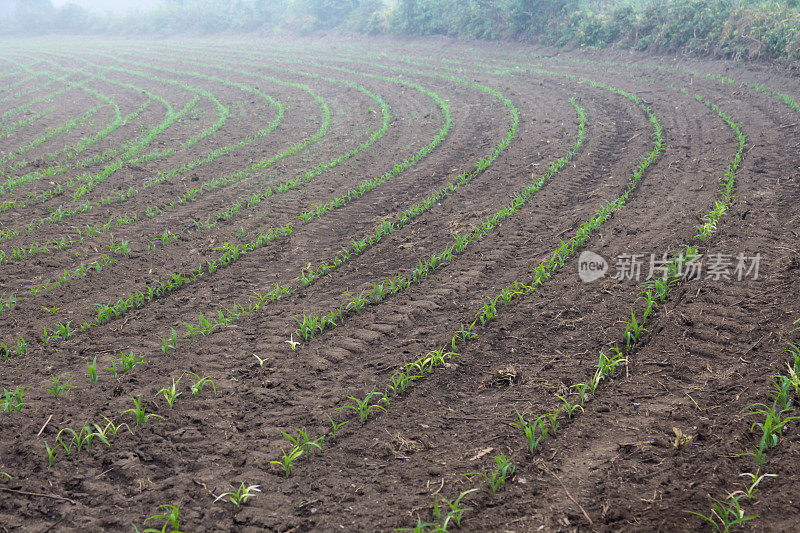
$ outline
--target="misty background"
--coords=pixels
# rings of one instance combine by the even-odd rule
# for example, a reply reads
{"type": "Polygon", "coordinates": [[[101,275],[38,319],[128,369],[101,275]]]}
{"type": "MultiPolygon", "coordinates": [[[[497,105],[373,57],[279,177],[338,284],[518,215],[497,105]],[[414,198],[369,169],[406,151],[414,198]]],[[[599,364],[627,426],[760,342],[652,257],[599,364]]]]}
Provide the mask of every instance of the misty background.
{"type": "Polygon", "coordinates": [[[122,36],[147,35],[153,37],[220,35],[248,36],[307,35],[315,32],[332,31],[366,34],[433,35],[495,40],[513,40],[568,47],[609,47],[658,52],[676,52],[739,59],[761,58],[786,62],[800,69],[800,0],[0,0],[0,36],[43,36],[51,34],[80,34],[122,36]]]}
{"type": "Polygon", "coordinates": [[[69,4],[73,4],[81,8],[98,13],[110,12],[120,14],[135,10],[148,10],[156,6],[160,0],[53,0],[52,3],[55,8],[61,8],[69,4]]]}

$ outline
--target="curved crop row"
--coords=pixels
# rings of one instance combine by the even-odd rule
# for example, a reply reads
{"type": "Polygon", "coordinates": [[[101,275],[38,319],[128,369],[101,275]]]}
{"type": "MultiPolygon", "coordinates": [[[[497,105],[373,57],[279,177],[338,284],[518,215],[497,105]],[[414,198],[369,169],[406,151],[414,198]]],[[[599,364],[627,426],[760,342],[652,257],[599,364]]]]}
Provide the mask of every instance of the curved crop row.
{"type": "MultiPolygon", "coordinates": [[[[81,162],[74,167],[70,165],[61,165],[52,173],[35,172],[6,180],[1,189],[2,193],[10,193],[21,186],[43,178],[65,173],[76,168],[83,168],[93,163],[105,161],[117,153],[116,149],[106,152],[109,156],[100,158],[90,158],[81,162]]],[[[48,191],[34,195],[21,202],[16,199],[0,204],[0,213],[9,210],[24,207],[27,202],[36,203],[41,203],[74,187],[75,181],[74,178],[66,182],[58,184],[48,191]]],[[[108,102],[115,107],[115,120],[106,128],[97,134],[78,143],[67,152],[68,159],[71,159],[124,123],[119,107],[112,102],[108,102]]],[[[141,88],[127,83],[110,80],[100,74],[86,74],[97,80],[145,94],[149,99],[160,102],[166,109],[166,117],[175,115],[173,108],[165,99],[141,88]]],[[[131,149],[137,141],[133,140],[129,142],[122,148],[127,151],[131,149]]],[[[139,142],[148,134],[150,130],[141,136],[139,142]]],[[[102,95],[101,99],[108,99],[102,95]]],[[[49,61],[53,64],[57,66],[55,62],[49,61]]]]}
{"type": "Polygon", "coordinates": [[[629,99],[641,107],[653,128],[653,148],[636,166],[623,193],[614,200],[603,204],[588,221],[575,231],[571,237],[555,249],[550,256],[539,264],[528,284],[517,281],[505,288],[493,298],[489,298],[476,314],[476,320],[454,333],[450,341],[441,348],[427,352],[395,372],[385,386],[384,393],[371,392],[364,400],[356,399],[354,410],[364,423],[369,415],[369,410],[361,410],[358,406],[365,405],[368,409],[371,404],[378,405],[372,397],[377,395],[377,399],[385,399],[384,406],[379,409],[386,411],[391,404],[390,398],[403,396],[414,381],[421,379],[446,363],[450,359],[458,356],[457,350],[478,336],[477,330],[494,320],[499,312],[501,302],[510,307],[516,299],[535,291],[553,275],[589,238],[607,220],[617,211],[623,207],[631,194],[635,191],[645,172],[662,151],[664,146],[662,127],[659,120],[649,107],[636,95],[596,81],[551,72],[549,75],[566,77],[587,83],[592,86],[604,89],[629,99]]]}
{"type": "MultiPolygon", "coordinates": [[[[295,224],[291,222],[282,226],[268,230],[260,229],[256,238],[244,243],[226,245],[219,256],[213,259],[207,260],[193,268],[180,273],[174,273],[161,280],[154,280],[142,289],[131,292],[127,296],[106,304],[97,304],[98,310],[96,322],[85,322],[79,330],[85,331],[91,327],[105,323],[120,317],[132,309],[137,309],[156,299],[172,293],[184,286],[187,281],[196,280],[205,274],[213,274],[217,270],[233,263],[253,251],[263,247],[277,239],[291,235],[295,229],[295,224]]],[[[418,87],[420,91],[428,96],[438,104],[445,116],[449,116],[449,110],[444,102],[436,95],[419,86],[400,80],[387,79],[385,81],[395,81],[400,84],[414,88],[418,87]]],[[[50,334],[41,336],[47,344],[64,336],[50,334]]],[[[335,160],[323,168],[311,170],[316,173],[342,161],[335,160]]],[[[437,135],[425,147],[429,147],[432,143],[440,144],[442,138],[437,135]]],[[[298,179],[296,184],[288,183],[284,190],[301,185],[298,179]]],[[[388,123],[388,108],[384,108],[384,122],[388,123]]],[[[447,121],[440,132],[445,129],[449,129],[450,125],[447,121]]]]}
{"type": "MultiPolygon", "coordinates": [[[[545,441],[555,435],[554,427],[562,427],[564,423],[584,412],[583,407],[590,398],[594,396],[601,381],[610,379],[619,365],[627,362],[640,341],[646,323],[654,316],[656,308],[667,300],[680,281],[684,266],[699,255],[700,249],[690,244],[679,247],[682,251],[667,265],[663,277],[645,282],[640,287],[640,299],[646,303],[637,318],[636,309],[631,310],[629,322],[621,321],[625,326],[622,332],[622,341],[610,343],[600,351],[599,358],[589,380],[572,385],[573,391],[569,397],[556,396],[556,401],[560,408],[527,418],[516,412],[519,423],[512,424],[523,431],[530,452],[535,453],[545,441]]],[[[735,173],[741,160],[745,143],[745,137],[739,125],[715,104],[699,95],[694,95],[695,99],[710,108],[729,126],[737,141],[738,147],[726,171],[719,194],[722,198],[709,213],[704,216],[705,224],[696,228],[701,231],[696,237],[702,240],[708,239],[716,230],[716,223],[719,219],[721,203],[726,209],[734,187],[735,173]]],[[[443,350],[431,352],[433,358],[443,360],[456,354],[442,354],[443,350]]],[[[411,370],[421,375],[427,366],[421,366],[418,361],[411,370]]],[[[408,375],[407,369],[397,380],[405,388],[404,377],[408,375]]],[[[472,327],[465,328],[465,335],[473,338],[472,327]]],[[[427,365],[428,360],[422,360],[427,365]]]]}
{"type": "MultiPolygon", "coordinates": [[[[417,263],[400,268],[396,277],[366,283],[372,287],[372,291],[367,291],[367,297],[372,299],[365,299],[363,292],[357,296],[350,296],[351,300],[331,310],[327,315],[317,316],[303,316],[303,320],[295,319],[299,325],[296,331],[299,337],[306,341],[330,328],[343,325],[347,316],[359,313],[365,305],[381,303],[389,296],[403,292],[409,287],[420,283],[435,272],[450,264],[454,257],[463,253],[471,244],[479,242],[503,221],[513,216],[560,170],[573,159],[583,144],[586,131],[586,114],[573,97],[570,101],[578,116],[577,132],[571,148],[562,156],[553,161],[542,175],[531,184],[523,186],[520,192],[515,195],[511,203],[490,215],[467,235],[454,237],[455,242],[432,254],[427,258],[420,258],[417,263]]],[[[317,273],[313,270],[308,276],[317,273]]]]}

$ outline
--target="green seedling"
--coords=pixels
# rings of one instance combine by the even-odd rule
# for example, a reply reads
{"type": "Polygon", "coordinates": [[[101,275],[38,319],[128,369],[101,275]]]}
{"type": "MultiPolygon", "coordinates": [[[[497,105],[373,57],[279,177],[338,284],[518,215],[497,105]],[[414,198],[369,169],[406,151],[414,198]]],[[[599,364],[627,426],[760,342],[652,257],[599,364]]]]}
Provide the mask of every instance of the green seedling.
{"type": "Polygon", "coordinates": [[[106,435],[106,430],[102,429],[98,424],[94,423],[93,425],[96,431],[91,431],[91,429],[87,426],[84,427],[85,435],[83,438],[85,444],[87,448],[91,448],[94,438],[98,438],[108,446],[110,446],[110,443],[106,435]]]}
{"type": "Polygon", "coordinates": [[[305,429],[292,428],[299,434],[295,437],[294,437],[284,432],[280,432],[284,437],[291,442],[294,446],[302,451],[304,455],[310,456],[313,452],[313,448],[317,448],[318,450],[322,450],[322,443],[324,439],[324,435],[316,439],[312,440],[305,429]]]}
{"type": "Polygon", "coordinates": [[[427,533],[429,528],[434,528],[430,530],[435,533],[439,533],[443,531],[439,525],[437,524],[427,522],[423,522],[421,518],[418,518],[417,524],[412,528],[401,528],[396,531],[416,533],[427,533]]]}
{"type": "Polygon", "coordinates": [[[177,349],[177,343],[178,335],[175,329],[171,327],[171,337],[166,339],[164,338],[158,337],[162,344],[161,349],[162,353],[167,354],[170,349],[177,349]]]}
{"type": "Polygon", "coordinates": [[[533,453],[538,449],[540,445],[546,438],[550,428],[545,424],[545,420],[541,417],[531,421],[526,420],[518,411],[515,411],[520,422],[510,424],[521,429],[522,429],[528,443],[530,452],[533,453]]]}
{"type": "Polygon", "coordinates": [[[488,473],[478,472],[462,474],[466,476],[479,476],[487,480],[493,494],[500,488],[505,486],[507,481],[513,477],[515,471],[515,467],[510,459],[506,458],[504,454],[500,453],[495,459],[496,466],[488,473]]]}
{"type": "Polygon", "coordinates": [[[16,353],[19,356],[25,355],[27,352],[28,348],[28,344],[24,338],[20,337],[17,344],[16,353]]]}
{"type": "Polygon", "coordinates": [[[692,511],[685,511],[701,518],[711,525],[713,531],[719,533],[729,533],[733,527],[758,517],[754,515],[746,516],[744,511],[740,506],[739,501],[744,495],[740,495],[730,497],[727,502],[723,501],[715,500],[712,506],[712,513],[708,516],[692,511]]]}
{"type": "Polygon", "coordinates": [[[66,377],[70,374],[70,372],[66,372],[62,374],[51,378],[52,384],[43,386],[43,388],[49,391],[53,396],[57,398],[63,393],[67,390],[71,388],[75,388],[75,386],[70,384],[69,382],[71,378],[66,377]]]}
{"type": "Polygon", "coordinates": [[[345,421],[337,424],[330,415],[325,414],[328,418],[332,425],[331,437],[330,439],[332,443],[336,441],[337,434],[340,428],[345,425],[349,423],[349,421],[345,421]]]}
{"type": "Polygon", "coordinates": [[[422,374],[412,373],[410,367],[405,371],[399,371],[392,375],[389,385],[387,385],[387,391],[391,392],[392,396],[397,397],[404,394],[407,386],[411,381],[422,377],[422,374]]]}
{"type": "Polygon", "coordinates": [[[372,298],[374,303],[378,303],[385,299],[386,295],[390,292],[390,289],[386,282],[382,282],[380,283],[368,283],[372,288],[372,298]]]}
{"type": "Polygon", "coordinates": [[[55,335],[63,339],[67,339],[75,333],[70,329],[71,321],[69,321],[65,324],[58,323],[56,326],[58,330],[55,335]]]}
{"type": "Polygon", "coordinates": [[[549,432],[555,436],[560,425],[558,418],[560,413],[560,410],[551,413],[547,413],[543,414],[541,418],[547,422],[549,422],[549,432]]]}
{"type": "Polygon", "coordinates": [[[737,491],[732,494],[733,495],[740,493],[747,497],[748,500],[752,500],[758,491],[758,486],[766,477],[779,477],[775,474],[760,474],[759,470],[755,474],[751,473],[741,473],[739,477],[745,477],[749,478],[749,484],[745,484],[745,491],[737,491]]]}
{"type": "Polygon", "coordinates": [[[57,448],[50,448],[49,444],[45,441],[44,443],[48,459],[48,467],[52,467],[55,462],[57,458],[57,448]]]}
{"type": "Polygon", "coordinates": [[[258,356],[255,354],[252,355],[257,359],[259,366],[259,367],[263,367],[264,363],[268,361],[267,357],[263,359],[258,356]]]}
{"type": "Polygon", "coordinates": [[[380,398],[385,398],[385,394],[374,391],[371,391],[363,400],[350,396],[346,397],[353,402],[353,404],[336,408],[340,410],[347,409],[351,409],[357,413],[362,424],[366,422],[369,416],[375,409],[379,409],[386,412],[386,408],[376,404],[370,404],[372,397],[377,395],[380,398]]]}
{"type": "Polygon", "coordinates": [[[123,351],[119,360],[121,364],[120,373],[123,373],[131,370],[137,365],[146,363],[145,362],[142,354],[135,354],[132,350],[128,355],[123,351]]]}
{"type": "MultiPolygon", "coordinates": [[[[129,412],[135,415],[136,420],[136,424],[140,426],[144,426],[152,417],[164,419],[162,418],[164,417],[156,414],[147,414],[145,410],[146,408],[141,399],[141,398],[132,397],[135,406],[131,409],[123,411],[122,415],[129,412]]],[[[114,433],[116,434],[116,430],[114,433]]]]}
{"type": "Polygon", "coordinates": [[[587,394],[590,390],[590,383],[586,382],[574,384],[571,386],[576,389],[581,405],[585,404],[587,398],[587,394]]]}
{"type": "Polygon", "coordinates": [[[291,476],[291,471],[293,466],[293,462],[303,456],[304,452],[298,447],[294,447],[287,453],[282,449],[282,456],[281,460],[276,460],[270,461],[270,464],[275,464],[282,467],[287,478],[291,476]]]}
{"type": "Polygon", "coordinates": [[[572,404],[569,400],[559,395],[555,396],[560,399],[563,403],[562,409],[564,410],[567,415],[567,419],[573,419],[574,413],[578,408],[582,412],[584,411],[583,407],[578,404],[572,404]]]}
{"type": "Polygon", "coordinates": [[[246,503],[248,499],[255,496],[260,490],[259,485],[251,485],[247,486],[243,481],[240,486],[232,492],[227,492],[220,495],[213,501],[216,502],[228,496],[229,501],[234,504],[237,508],[246,503]]]}
{"type": "Polygon", "coordinates": [[[351,301],[347,303],[346,308],[347,310],[351,310],[358,314],[360,313],[369,302],[365,295],[365,292],[360,292],[357,296],[353,296],[348,293],[344,293],[351,301]]]}
{"type": "Polygon", "coordinates": [[[112,436],[116,436],[119,430],[121,430],[123,427],[132,433],[130,426],[126,423],[115,424],[113,421],[106,417],[103,418],[108,422],[106,426],[102,432],[105,435],[107,435],[109,431],[112,436]]]}
{"type": "Polygon", "coordinates": [[[177,391],[177,386],[183,376],[182,376],[176,381],[173,377],[171,388],[163,388],[156,394],[162,394],[168,404],[170,408],[172,408],[177,397],[183,393],[177,391]]]}
{"type": "Polygon", "coordinates": [[[211,384],[214,395],[216,395],[216,391],[215,382],[207,376],[200,377],[199,375],[189,371],[186,373],[193,375],[196,381],[191,385],[190,389],[194,397],[198,397],[201,392],[206,384],[211,384]]]}
{"type": "Polygon", "coordinates": [[[163,525],[160,529],[154,528],[148,528],[140,532],[134,525],[136,533],[181,533],[180,530],[179,505],[164,504],[157,507],[160,509],[164,509],[164,514],[154,515],[145,519],[145,523],[156,520],[160,521],[164,521],[163,525]]]}
{"type": "Polygon", "coordinates": [[[625,346],[629,349],[638,341],[642,333],[649,331],[643,327],[647,317],[647,312],[641,324],[636,317],[635,311],[631,310],[631,320],[629,321],[619,320],[618,322],[626,325],[624,336],[625,346]]]}
{"type": "MultiPolygon", "coordinates": [[[[55,445],[60,445],[64,450],[67,456],[71,455],[72,448],[76,441],[77,433],[70,428],[63,428],[57,433],[55,440],[55,445]],[[65,431],[71,433],[73,436],[73,438],[66,441],[60,437],[65,431]]],[[[82,447],[82,441],[77,445],[82,447]]]]}
{"type": "Polygon", "coordinates": [[[296,317],[292,317],[298,324],[298,328],[294,331],[302,338],[307,341],[315,336],[320,319],[316,316],[308,316],[304,314],[302,321],[296,317]]]}
{"type": "Polygon", "coordinates": [[[88,376],[87,380],[91,383],[97,383],[98,379],[97,364],[97,357],[96,355],[91,363],[87,362],[86,364],[88,372],[88,376]]]}
{"type": "Polygon", "coordinates": [[[777,445],[779,437],[782,432],[785,425],[792,420],[800,418],[796,416],[788,416],[784,417],[785,413],[792,411],[790,407],[779,407],[776,400],[771,407],[762,403],[750,404],[746,409],[756,409],[745,413],[745,415],[764,415],[764,422],[754,422],[751,426],[751,432],[757,428],[761,430],[762,436],[760,443],[759,448],[764,449],[768,449],[777,445]]]}
{"type": "Polygon", "coordinates": [[[439,523],[438,527],[440,531],[446,531],[451,521],[457,528],[461,528],[461,521],[464,514],[473,508],[461,507],[461,500],[467,495],[479,489],[471,489],[461,493],[455,500],[449,500],[440,494],[436,494],[434,504],[434,516],[439,523]]]}
{"type": "Polygon", "coordinates": [[[23,407],[33,405],[30,403],[25,403],[23,400],[23,394],[26,389],[24,386],[18,386],[12,391],[3,388],[3,401],[0,405],[0,411],[9,413],[13,411],[19,412],[23,407]]]}

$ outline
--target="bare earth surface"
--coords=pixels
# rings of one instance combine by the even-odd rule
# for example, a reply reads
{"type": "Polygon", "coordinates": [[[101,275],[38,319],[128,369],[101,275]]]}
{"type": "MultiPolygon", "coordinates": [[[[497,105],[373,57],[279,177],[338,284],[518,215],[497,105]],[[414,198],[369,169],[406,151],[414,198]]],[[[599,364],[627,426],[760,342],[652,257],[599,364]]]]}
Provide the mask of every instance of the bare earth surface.
{"type": "Polygon", "coordinates": [[[753,455],[761,435],[751,403],[772,404],[772,376],[787,372],[789,342],[798,343],[800,276],[800,81],[777,67],[596,52],[587,53],[447,40],[346,40],[339,37],[305,41],[9,42],[0,47],[0,352],[0,408],[0,531],[129,531],[164,525],[162,504],[180,506],[180,531],[386,531],[437,522],[433,505],[460,496],[462,531],[678,531],[712,529],[692,511],[711,516],[712,504],[750,486],[742,472],[766,474],[753,498],[740,497],[745,530],[800,530],[797,423],[789,420],[760,467],[753,455]],[[688,244],[702,252],[700,279],[680,279],[647,318],[641,336],[627,347],[624,336],[632,312],[642,321],[641,285],[651,272],[651,258],[673,257],[688,244]],[[621,196],[655,145],[655,120],[665,140],[620,209],[591,232],[544,281],[505,302],[500,291],[524,282],[607,203],[621,196]],[[475,231],[562,158],[566,158],[514,213],[475,237],[475,231]],[[413,376],[402,395],[387,387],[405,365],[440,349],[446,358],[413,376]],[[556,412],[556,424],[533,452],[516,422],[556,412]],[[714,230],[702,241],[697,228],[719,200],[730,167],[736,190],[714,230]],[[587,284],[579,276],[579,254],[587,249],[607,259],[609,272],[587,284]],[[621,348],[621,362],[581,401],[577,386],[593,381],[601,352],[608,354],[621,348]],[[484,478],[463,474],[490,471],[502,453],[515,469],[494,493],[484,478]],[[278,462],[300,430],[317,441],[300,449],[288,476],[278,462]],[[305,338],[301,322],[339,308],[345,316],[305,338]],[[261,488],[240,506],[216,497],[243,484],[261,488]],[[622,276],[620,257],[640,254],[640,281],[622,276]],[[414,280],[393,294],[375,288],[399,276],[414,280]],[[363,424],[352,405],[366,397],[372,409],[363,424]],[[740,255],[759,272],[736,271],[740,255]],[[475,319],[488,305],[497,309],[490,321],[475,319]],[[353,247],[391,221],[395,228],[353,247]],[[134,401],[153,417],[137,422],[134,401]],[[580,119],[585,114],[585,132],[574,154],[580,119]],[[472,323],[473,338],[451,340],[472,323]],[[471,236],[468,246],[453,253],[457,238],[471,236]],[[141,363],[121,370],[123,356],[141,363]],[[170,407],[164,391],[180,392],[170,407]],[[17,410],[13,392],[25,388],[17,410]],[[97,361],[97,382],[86,367],[97,361]],[[190,386],[209,377],[196,395],[190,386]],[[57,377],[68,386],[56,396],[57,377]]]}

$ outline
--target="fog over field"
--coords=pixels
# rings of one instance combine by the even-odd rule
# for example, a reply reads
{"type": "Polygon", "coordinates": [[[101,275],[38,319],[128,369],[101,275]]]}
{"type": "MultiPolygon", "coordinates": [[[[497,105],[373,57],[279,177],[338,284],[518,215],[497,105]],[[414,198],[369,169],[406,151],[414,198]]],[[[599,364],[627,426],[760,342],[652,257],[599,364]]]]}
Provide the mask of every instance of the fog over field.
{"type": "Polygon", "coordinates": [[[133,10],[147,10],[157,5],[161,0],[53,0],[53,6],[59,8],[68,4],[73,4],[86,9],[99,13],[104,13],[108,11],[116,13],[123,13],[133,10]]]}
{"type": "Polygon", "coordinates": [[[0,0],[0,532],[388,532],[439,533],[800,531],[800,0],[0,0]]]}

